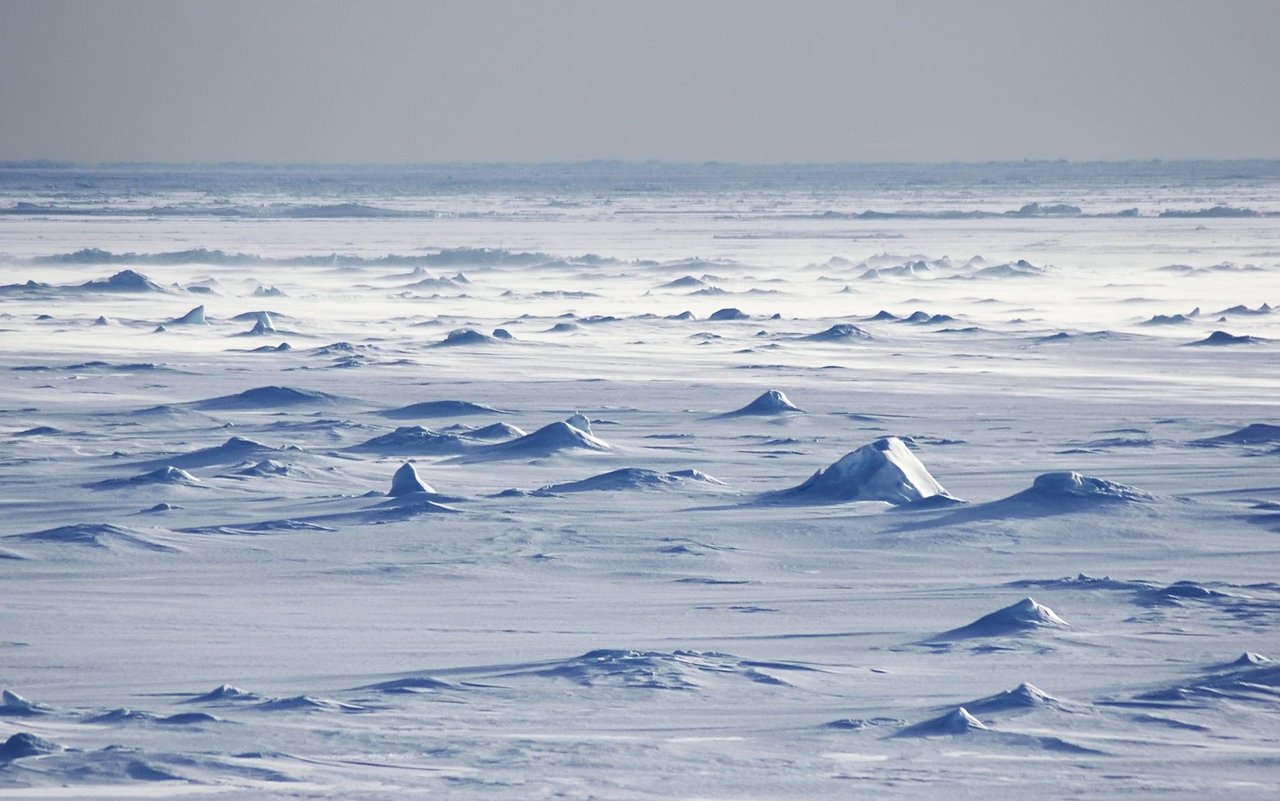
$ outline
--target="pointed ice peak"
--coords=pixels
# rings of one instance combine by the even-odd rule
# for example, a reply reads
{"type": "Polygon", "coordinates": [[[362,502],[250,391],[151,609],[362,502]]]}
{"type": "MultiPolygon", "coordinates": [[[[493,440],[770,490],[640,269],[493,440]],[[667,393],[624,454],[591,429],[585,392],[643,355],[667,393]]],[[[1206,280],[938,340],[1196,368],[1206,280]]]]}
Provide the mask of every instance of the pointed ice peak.
{"type": "Polygon", "coordinates": [[[922,737],[956,735],[962,735],[970,732],[988,730],[987,726],[970,713],[965,707],[961,706],[938,717],[927,720],[908,727],[900,731],[896,736],[903,737],[922,737]]]}
{"type": "Polygon", "coordinates": [[[397,497],[417,493],[434,493],[434,489],[421,481],[412,463],[405,461],[393,476],[391,488],[387,495],[397,497]]]}
{"type": "Polygon", "coordinates": [[[269,313],[262,312],[249,333],[253,335],[264,335],[276,331],[269,313]]]}
{"type": "Polygon", "coordinates": [[[933,641],[941,641],[971,638],[1014,636],[1039,629],[1058,628],[1070,628],[1069,624],[1051,609],[1028,597],[1006,607],[986,615],[963,627],[945,632],[935,637],[933,641]]]}
{"type": "Polygon", "coordinates": [[[170,325],[206,325],[205,308],[203,304],[193,308],[183,315],[170,321],[170,325]]]}
{"type": "Polygon", "coordinates": [[[1245,652],[1230,665],[1234,667],[1249,667],[1274,664],[1274,660],[1255,652],[1245,652]]]}
{"type": "Polygon", "coordinates": [[[1050,625],[1068,627],[1069,624],[1048,607],[1036,602],[1033,598],[1028,597],[995,614],[1005,613],[1004,618],[1008,620],[1035,625],[1050,625]]]}

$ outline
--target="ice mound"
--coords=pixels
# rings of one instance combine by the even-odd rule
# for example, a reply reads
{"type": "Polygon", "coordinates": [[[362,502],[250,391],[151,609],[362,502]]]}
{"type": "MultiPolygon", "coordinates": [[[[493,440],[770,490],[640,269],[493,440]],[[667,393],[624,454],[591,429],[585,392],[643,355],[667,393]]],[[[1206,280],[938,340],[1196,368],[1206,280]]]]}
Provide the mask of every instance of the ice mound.
{"type": "Polygon", "coordinates": [[[1031,710],[1041,708],[1062,708],[1064,703],[1029,683],[1022,683],[1015,688],[966,703],[963,708],[979,714],[988,714],[1031,710]]]}
{"type": "Polygon", "coordinates": [[[503,422],[499,422],[478,428],[470,429],[459,432],[461,436],[471,440],[490,441],[505,441],[525,436],[527,432],[515,426],[503,422]]]}
{"type": "Polygon", "coordinates": [[[107,278],[87,282],[73,288],[79,291],[96,292],[129,293],[166,292],[164,288],[143,275],[132,270],[126,269],[107,278]]]}
{"type": "Polygon", "coordinates": [[[278,452],[277,450],[257,441],[233,435],[220,445],[199,449],[186,454],[168,457],[150,463],[185,468],[224,465],[265,458],[278,452]]]}
{"type": "Polygon", "coordinates": [[[456,690],[457,686],[441,680],[427,677],[405,677],[356,688],[362,690],[372,690],[387,694],[416,694],[433,693],[445,690],[456,690]]]}
{"type": "Polygon", "coordinates": [[[411,455],[454,454],[467,450],[470,445],[462,438],[453,434],[437,432],[420,426],[403,426],[397,428],[392,432],[374,437],[362,443],[352,446],[350,450],[370,452],[385,455],[411,455]]]}
{"type": "Polygon", "coordinates": [[[1186,683],[1147,692],[1136,696],[1138,701],[1166,705],[1206,706],[1222,702],[1280,704],[1280,663],[1255,653],[1246,653],[1240,658],[1216,668],[1199,678],[1186,683]]]}
{"type": "Polygon", "coordinates": [[[721,417],[755,416],[763,416],[794,413],[803,413],[802,409],[793,404],[787,396],[781,391],[770,389],[763,393],[750,403],[736,410],[722,414],[721,417]]]}
{"type": "Polygon", "coordinates": [[[45,542],[92,547],[108,550],[116,550],[121,546],[136,548],[159,552],[178,552],[178,548],[147,537],[133,530],[103,523],[80,523],[11,536],[17,539],[35,542],[45,542]]]}
{"type": "Polygon", "coordinates": [[[869,340],[873,338],[868,332],[853,324],[842,323],[833,325],[823,331],[802,337],[806,340],[826,342],[845,342],[859,340],[869,340]]]}
{"type": "Polygon", "coordinates": [[[260,695],[229,684],[222,684],[209,692],[186,699],[183,703],[200,703],[251,702],[263,700],[260,695]]]}
{"type": "Polygon", "coordinates": [[[942,314],[930,314],[921,310],[917,310],[906,317],[897,321],[903,323],[917,325],[943,324],[947,323],[954,322],[955,318],[950,315],[942,314]]]}
{"type": "Polygon", "coordinates": [[[566,422],[558,421],[547,425],[531,433],[513,440],[479,448],[472,455],[461,457],[465,459],[486,460],[540,458],[568,452],[604,452],[612,449],[608,443],[566,422]]]}
{"type": "Polygon", "coordinates": [[[248,336],[264,336],[277,333],[277,330],[273,324],[269,316],[264,316],[264,318],[256,321],[251,329],[244,334],[248,336]]]}
{"type": "Polygon", "coordinates": [[[9,737],[0,747],[0,763],[6,763],[23,758],[61,752],[66,750],[63,746],[34,734],[27,732],[19,732],[9,737]]]}
{"type": "Polygon", "coordinates": [[[501,342],[497,338],[469,328],[463,328],[449,332],[443,340],[434,343],[429,347],[443,347],[466,346],[495,344],[501,342]]]}
{"type": "Polygon", "coordinates": [[[568,680],[585,687],[613,687],[660,690],[698,690],[709,680],[728,677],[746,679],[754,683],[787,687],[786,682],[766,672],[765,668],[780,670],[810,670],[802,666],[773,663],[751,662],[729,654],[681,650],[666,652],[608,649],[598,649],[571,659],[531,666],[527,669],[515,671],[506,675],[531,675],[568,680]]]}
{"type": "Polygon", "coordinates": [[[538,490],[535,494],[553,494],[598,491],[617,491],[679,488],[692,485],[724,486],[723,482],[697,470],[684,470],[667,473],[649,469],[630,467],[608,472],[577,481],[545,486],[538,490]]]}
{"type": "Polygon", "coordinates": [[[954,736],[967,734],[976,731],[985,731],[989,728],[971,714],[965,707],[958,707],[953,710],[942,715],[907,727],[898,732],[895,736],[906,737],[954,736]]]}
{"type": "Polygon", "coordinates": [[[486,405],[460,400],[439,400],[413,404],[381,412],[382,416],[399,419],[408,418],[427,418],[503,414],[507,412],[486,405]]]}
{"type": "Polygon", "coordinates": [[[827,468],[818,470],[807,481],[793,488],[769,493],[762,498],[767,501],[820,504],[860,501],[882,501],[897,505],[913,503],[936,497],[954,500],[899,438],[889,437],[877,440],[846,455],[827,468]]]}
{"type": "Polygon", "coordinates": [[[1007,499],[1028,501],[1048,506],[1073,502],[1144,502],[1154,500],[1154,495],[1130,486],[1068,471],[1060,471],[1041,474],[1035,478],[1031,487],[1007,499]]]}
{"type": "Polygon", "coordinates": [[[1205,446],[1224,444],[1265,444],[1280,443],[1280,426],[1262,423],[1253,423],[1233,432],[1215,437],[1206,438],[1193,441],[1191,444],[1205,446]]]}
{"type": "Polygon", "coordinates": [[[723,308],[712,313],[708,318],[709,321],[728,321],[749,319],[750,317],[737,308],[723,308]]]}
{"type": "Polygon", "coordinates": [[[269,699],[256,704],[254,708],[263,711],[294,711],[307,712],[332,711],[349,713],[369,711],[367,707],[306,695],[269,699]]]}
{"type": "Polygon", "coordinates": [[[93,488],[104,489],[115,489],[146,486],[150,485],[205,486],[202,482],[184,469],[168,465],[137,476],[106,480],[87,485],[93,488]]]}
{"type": "Polygon", "coordinates": [[[413,494],[420,494],[429,493],[434,494],[435,490],[420,480],[415,468],[411,463],[405,462],[394,474],[388,496],[397,497],[413,494]]]}
{"type": "Polygon", "coordinates": [[[234,475],[249,477],[262,477],[290,475],[294,471],[291,465],[266,458],[240,470],[235,471],[234,475]]]}
{"type": "Polygon", "coordinates": [[[1193,346],[1224,346],[1237,345],[1260,344],[1264,342],[1262,339],[1247,335],[1233,335],[1228,332],[1219,330],[1212,333],[1204,339],[1186,344],[1193,346]]]}
{"type": "Polygon", "coordinates": [[[207,411],[225,411],[281,408],[299,406],[332,404],[339,399],[335,396],[322,392],[303,390],[282,386],[263,386],[246,390],[236,394],[217,397],[193,403],[194,408],[207,411]]]}
{"type": "Polygon", "coordinates": [[[692,275],[684,275],[686,276],[669,281],[658,286],[657,289],[683,289],[687,288],[692,289],[700,288],[708,286],[707,282],[692,275]]]}
{"type": "Polygon", "coordinates": [[[207,324],[204,305],[200,305],[190,310],[180,317],[168,321],[165,325],[203,325],[207,324]]]}
{"type": "Polygon", "coordinates": [[[18,717],[37,716],[46,714],[50,711],[48,707],[31,701],[18,694],[7,690],[0,691],[0,717],[18,717]]]}
{"type": "Polygon", "coordinates": [[[593,434],[591,423],[588,417],[578,412],[576,412],[564,421],[571,426],[589,434],[593,434]]]}
{"type": "Polygon", "coordinates": [[[1041,629],[1069,628],[1069,624],[1049,608],[1028,597],[1012,605],[986,615],[963,627],[945,632],[933,638],[934,641],[958,639],[1009,636],[1017,635],[1041,629]]]}
{"type": "Polygon", "coordinates": [[[1045,268],[1037,266],[1024,260],[981,268],[972,273],[973,278],[1009,278],[1036,277],[1046,274],[1045,268]]]}

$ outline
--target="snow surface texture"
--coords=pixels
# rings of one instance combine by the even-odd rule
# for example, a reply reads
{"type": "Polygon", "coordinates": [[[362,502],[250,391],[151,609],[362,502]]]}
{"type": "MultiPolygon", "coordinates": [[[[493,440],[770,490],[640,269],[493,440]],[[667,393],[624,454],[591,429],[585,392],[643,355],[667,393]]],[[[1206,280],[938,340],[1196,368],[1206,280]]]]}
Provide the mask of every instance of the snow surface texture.
{"type": "Polygon", "coordinates": [[[1280,493],[1278,167],[1260,163],[787,168],[624,166],[295,171],[0,168],[0,570],[0,797],[567,798],[1276,798],[1280,493]]]}

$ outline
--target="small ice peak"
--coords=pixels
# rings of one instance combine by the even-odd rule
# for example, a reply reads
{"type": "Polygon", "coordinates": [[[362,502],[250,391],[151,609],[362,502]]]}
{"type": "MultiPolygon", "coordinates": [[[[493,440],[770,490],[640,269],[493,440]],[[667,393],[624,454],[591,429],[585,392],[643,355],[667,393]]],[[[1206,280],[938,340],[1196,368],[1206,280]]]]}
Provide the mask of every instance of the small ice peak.
{"type": "Polygon", "coordinates": [[[1009,620],[1034,625],[1050,625],[1064,627],[1071,627],[1068,623],[1050,608],[1039,603],[1032,598],[1027,597],[1006,608],[1009,620]]]}
{"type": "Polygon", "coordinates": [[[434,489],[420,479],[413,464],[405,461],[393,476],[391,487],[388,495],[392,497],[399,497],[412,494],[421,493],[434,494],[434,489]]]}

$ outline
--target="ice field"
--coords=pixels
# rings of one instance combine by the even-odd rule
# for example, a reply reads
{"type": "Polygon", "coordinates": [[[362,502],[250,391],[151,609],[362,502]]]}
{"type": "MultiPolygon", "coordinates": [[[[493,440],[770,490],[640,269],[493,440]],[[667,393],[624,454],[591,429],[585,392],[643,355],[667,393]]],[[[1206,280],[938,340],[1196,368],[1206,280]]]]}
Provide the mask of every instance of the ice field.
{"type": "Polygon", "coordinates": [[[984,798],[1275,798],[1280,790],[1280,540],[1280,312],[1280,163],[1274,162],[741,167],[601,163],[536,167],[333,168],[3,166],[0,187],[0,798],[224,796],[244,798],[705,799],[984,798]]]}

